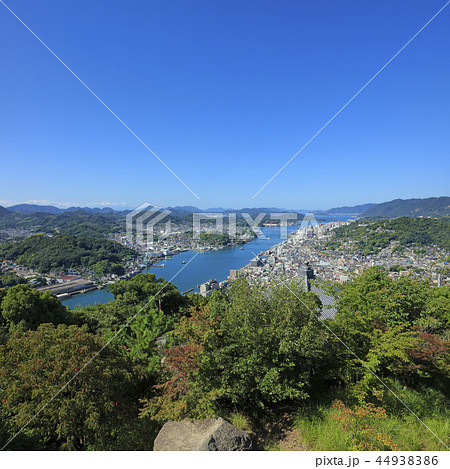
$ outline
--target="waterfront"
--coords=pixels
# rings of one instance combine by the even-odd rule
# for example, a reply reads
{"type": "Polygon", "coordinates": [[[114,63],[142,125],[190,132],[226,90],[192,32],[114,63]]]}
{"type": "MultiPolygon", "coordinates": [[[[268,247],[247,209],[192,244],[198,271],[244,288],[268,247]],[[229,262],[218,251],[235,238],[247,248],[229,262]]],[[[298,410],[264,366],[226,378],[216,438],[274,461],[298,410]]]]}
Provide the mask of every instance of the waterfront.
{"type": "MultiPolygon", "coordinates": [[[[162,260],[157,265],[164,264],[164,268],[153,266],[143,271],[152,273],[169,281],[178,287],[180,293],[191,289],[195,292],[199,292],[197,286],[213,278],[219,281],[227,280],[231,269],[238,269],[244,266],[259,253],[268,249],[284,240],[281,236],[280,227],[266,227],[261,229],[267,239],[256,238],[242,246],[206,251],[187,251],[162,260]]],[[[103,289],[75,295],[61,302],[72,309],[79,305],[87,305],[97,303],[104,303],[113,299],[113,295],[103,289]]],[[[325,222],[338,220],[343,221],[351,218],[347,216],[327,217],[325,222]]],[[[300,226],[288,226],[288,233],[298,230],[300,226]]]]}
{"type": "MultiPolygon", "coordinates": [[[[240,269],[259,253],[282,241],[280,227],[261,228],[267,239],[256,238],[242,246],[206,251],[187,251],[162,260],[156,264],[164,267],[153,266],[143,271],[153,273],[157,277],[161,277],[177,286],[180,292],[184,292],[193,288],[195,293],[200,290],[196,287],[214,277],[219,281],[227,279],[231,269],[240,269]]],[[[97,303],[104,303],[113,299],[113,295],[109,293],[103,289],[75,295],[61,302],[72,309],[80,304],[85,305],[97,303]]],[[[288,234],[296,230],[299,226],[288,227],[288,234]]]]}

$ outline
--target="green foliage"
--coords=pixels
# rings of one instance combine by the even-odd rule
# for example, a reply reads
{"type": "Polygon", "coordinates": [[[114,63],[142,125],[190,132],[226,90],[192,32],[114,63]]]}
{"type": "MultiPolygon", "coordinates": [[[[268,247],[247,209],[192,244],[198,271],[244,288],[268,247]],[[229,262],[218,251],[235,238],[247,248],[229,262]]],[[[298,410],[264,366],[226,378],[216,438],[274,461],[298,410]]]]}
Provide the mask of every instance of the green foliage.
{"type": "Polygon", "coordinates": [[[429,288],[427,282],[420,282],[405,278],[401,278],[395,281],[389,278],[381,269],[375,267],[365,271],[359,276],[354,276],[352,281],[343,284],[337,292],[337,308],[339,312],[336,316],[336,322],[350,327],[350,331],[357,333],[372,330],[373,321],[377,321],[382,326],[391,326],[417,320],[425,307],[429,288]]]}
{"type": "Polygon", "coordinates": [[[379,382],[379,377],[440,436],[448,427],[448,394],[450,359],[448,336],[450,320],[450,287],[431,287],[426,283],[404,278],[393,280],[379,268],[371,268],[342,285],[328,284],[328,291],[335,296],[338,313],[324,324],[315,316],[321,305],[316,294],[303,292],[296,282],[249,285],[242,277],[233,282],[228,290],[216,292],[208,299],[196,294],[182,296],[174,285],[151,274],[141,274],[128,281],[120,281],[109,287],[115,298],[108,303],[80,308],[71,313],[51,294],[38,292],[25,285],[17,285],[0,291],[0,377],[0,439],[4,443],[41,408],[41,412],[11,444],[10,449],[150,449],[158,424],[174,419],[224,416],[241,429],[258,428],[257,422],[286,408],[300,407],[302,413],[297,422],[309,446],[316,450],[387,449],[440,449],[433,436],[427,438],[394,395],[379,382]],[[47,407],[42,407],[71,377],[82,370],[47,407]],[[334,397],[317,406],[321,391],[331,390],[334,397]],[[343,402],[333,408],[332,401],[337,397],[343,402]]]}
{"type": "Polygon", "coordinates": [[[403,256],[405,251],[405,247],[404,246],[396,245],[392,247],[391,252],[396,255],[401,257],[403,256]]]}
{"type": "MultiPolygon", "coordinates": [[[[315,408],[307,407],[302,407],[295,419],[295,424],[303,437],[305,445],[312,451],[352,451],[355,447],[365,443],[375,443],[376,439],[370,438],[367,442],[367,434],[362,433],[364,423],[362,418],[349,416],[346,430],[342,425],[342,410],[330,405],[321,405],[315,408]]],[[[387,414],[387,418],[378,418],[370,419],[366,424],[371,427],[370,432],[390,437],[390,445],[396,445],[400,451],[444,451],[444,446],[433,434],[437,435],[444,443],[449,444],[450,426],[449,412],[440,408],[435,408],[438,412],[434,415],[421,417],[422,422],[434,433],[432,433],[408,411],[401,414],[387,414]]],[[[418,400],[423,401],[425,396],[422,394],[418,400]]],[[[359,407],[354,406],[354,411],[359,407]]]]}
{"type": "Polygon", "coordinates": [[[135,362],[141,364],[144,369],[155,374],[159,371],[161,360],[161,351],[162,347],[158,345],[158,341],[167,330],[167,321],[163,312],[157,309],[146,309],[139,312],[125,329],[117,336],[116,340],[117,344],[122,345],[127,355],[135,362]]]}
{"type": "Polygon", "coordinates": [[[428,332],[433,333],[442,334],[446,331],[450,330],[450,286],[444,286],[437,288],[430,288],[428,292],[425,309],[421,316],[420,325],[428,332]]]}
{"type": "Polygon", "coordinates": [[[251,426],[249,418],[244,415],[244,414],[237,412],[233,412],[228,416],[228,420],[232,425],[240,430],[247,432],[251,432],[251,426]]]}
{"type": "Polygon", "coordinates": [[[88,324],[90,331],[114,339],[126,355],[148,372],[155,374],[159,372],[162,354],[163,335],[172,328],[175,320],[184,314],[184,306],[189,302],[180,295],[176,286],[162,279],[158,279],[152,274],[147,273],[138,275],[127,281],[119,281],[107,288],[115,295],[115,299],[105,304],[99,304],[76,309],[73,313],[78,325],[88,324]]]}
{"type": "Polygon", "coordinates": [[[367,210],[360,214],[361,217],[376,218],[415,217],[432,217],[436,218],[441,217],[445,217],[450,215],[450,197],[429,197],[431,198],[419,199],[408,199],[406,200],[398,199],[383,203],[374,205],[367,210]]]}
{"type": "Polygon", "coordinates": [[[389,266],[389,271],[392,272],[399,272],[406,269],[403,266],[396,264],[389,266]]]}
{"type": "Polygon", "coordinates": [[[410,412],[404,407],[403,403],[407,404],[419,418],[424,419],[428,417],[433,418],[437,418],[441,417],[444,419],[450,417],[450,402],[448,399],[448,388],[444,386],[440,389],[430,386],[430,384],[425,378],[418,383],[414,383],[414,386],[406,386],[399,378],[395,377],[391,382],[391,388],[395,395],[391,393],[386,395],[384,399],[386,409],[389,409],[390,415],[394,417],[403,418],[412,416],[410,412]]]}
{"type": "Polygon", "coordinates": [[[0,275],[0,288],[9,287],[11,287],[20,284],[26,284],[27,280],[13,273],[6,273],[2,275],[0,275]]]}
{"type": "Polygon", "coordinates": [[[116,282],[108,287],[108,291],[114,295],[116,304],[120,307],[130,305],[144,304],[148,302],[151,304],[161,304],[161,308],[167,316],[177,319],[183,315],[182,307],[186,306],[186,300],[179,292],[177,287],[169,282],[150,273],[144,273],[136,276],[129,280],[123,280],[116,282]]]}
{"type": "Polygon", "coordinates": [[[342,401],[337,400],[333,402],[333,407],[339,411],[333,416],[340,424],[342,430],[351,435],[352,442],[351,451],[388,451],[397,450],[398,446],[392,442],[391,436],[380,432],[375,427],[377,420],[385,420],[387,416],[385,409],[368,404],[364,407],[356,406],[353,409],[345,406],[342,401]]]}
{"type": "Polygon", "coordinates": [[[138,419],[139,401],[152,395],[152,387],[158,380],[162,355],[162,337],[174,319],[167,317],[161,309],[150,307],[160,298],[169,311],[178,315],[177,300],[181,305],[178,290],[172,285],[148,273],[113,287],[117,299],[104,305],[91,306],[76,310],[71,317],[55,296],[20,285],[0,294],[4,323],[3,332],[9,323],[9,329],[3,336],[4,347],[0,349],[0,397],[6,404],[0,416],[4,421],[1,438],[4,443],[50,398],[77,372],[82,371],[12,443],[11,449],[150,449],[157,427],[147,419],[138,419]],[[42,322],[61,322],[67,319],[83,326],[54,326],[50,324],[38,325],[42,322]],[[118,334],[116,333],[128,322],[127,326],[118,334]],[[31,333],[26,327],[37,329],[31,333]],[[142,308],[153,297],[149,306],[142,308]],[[112,342],[104,349],[107,340],[112,342]],[[9,396],[8,389],[14,390],[9,396]]]}
{"type": "Polygon", "coordinates": [[[197,307],[206,306],[208,303],[208,298],[201,295],[197,293],[189,293],[185,295],[184,296],[184,297],[187,301],[189,305],[193,307],[197,307]]]}
{"type": "Polygon", "coordinates": [[[159,418],[180,418],[184,416],[203,418],[224,408],[239,408],[254,413],[284,401],[294,401],[308,397],[308,392],[314,373],[320,373],[325,352],[326,332],[314,316],[320,302],[314,294],[301,291],[296,284],[280,284],[269,287],[261,285],[252,287],[242,279],[234,282],[227,294],[213,294],[208,308],[199,308],[175,327],[174,335],[175,345],[167,350],[166,373],[169,379],[161,388],[161,394],[145,406],[143,414],[159,418]]]}
{"type": "Polygon", "coordinates": [[[41,235],[35,235],[16,243],[8,244],[0,247],[0,258],[9,259],[43,273],[53,270],[65,270],[71,268],[80,268],[95,269],[101,273],[112,273],[117,272],[124,258],[134,256],[134,252],[118,243],[103,239],[82,238],[73,236],[59,235],[48,237],[41,235]]]}
{"type": "Polygon", "coordinates": [[[308,396],[308,386],[310,382],[312,369],[319,369],[324,353],[323,346],[326,340],[326,334],[314,315],[320,303],[314,294],[301,291],[295,283],[279,284],[268,287],[261,285],[251,287],[243,279],[233,283],[227,297],[218,297],[210,303],[212,312],[218,315],[221,331],[207,347],[209,374],[219,389],[223,389],[230,403],[253,409],[260,408],[286,400],[303,399],[308,396]]]}
{"type": "Polygon", "coordinates": [[[97,262],[90,267],[98,276],[102,276],[110,274],[114,274],[115,275],[120,276],[124,275],[126,271],[124,266],[120,264],[115,262],[111,262],[108,260],[104,260],[97,262]]]}
{"type": "Polygon", "coordinates": [[[218,333],[218,320],[212,316],[208,306],[192,307],[191,316],[180,319],[171,335],[166,335],[172,345],[165,351],[163,375],[165,381],[157,385],[158,394],[150,400],[143,400],[142,417],[148,416],[157,421],[163,422],[167,420],[177,420],[187,416],[194,418],[214,417],[217,413],[216,401],[223,393],[219,390],[213,388],[205,389],[209,385],[199,373],[201,366],[204,345],[218,333]]]}
{"type": "Polygon", "coordinates": [[[410,247],[414,245],[425,246],[436,245],[444,249],[450,250],[450,216],[442,219],[422,218],[413,218],[403,217],[392,220],[382,220],[374,222],[366,221],[356,221],[348,225],[333,230],[334,234],[332,242],[338,245],[345,241],[351,240],[358,243],[358,247],[361,251],[362,255],[369,255],[389,246],[391,242],[396,241],[400,244],[393,247],[391,251],[401,254],[405,247],[410,247]]]}
{"type": "Polygon", "coordinates": [[[358,398],[361,403],[374,397],[381,400],[388,392],[379,380],[380,376],[386,382],[388,377],[399,375],[404,371],[405,365],[409,364],[410,360],[409,352],[414,349],[416,342],[416,332],[408,330],[407,326],[401,325],[396,325],[391,327],[381,328],[374,327],[372,331],[368,336],[368,348],[367,355],[364,356],[363,365],[361,369],[357,363],[358,380],[351,390],[358,398]]]}
{"type": "Polygon", "coordinates": [[[230,241],[229,237],[227,234],[223,233],[205,232],[200,233],[200,240],[204,243],[208,245],[217,245],[222,246],[228,244],[230,241]]]}
{"type": "Polygon", "coordinates": [[[5,295],[0,300],[0,311],[2,324],[8,328],[19,325],[23,329],[36,329],[41,323],[51,323],[55,324],[68,323],[71,321],[70,315],[67,310],[55,296],[48,292],[43,293],[24,285],[18,285],[8,289],[5,295]]]}
{"type": "Polygon", "coordinates": [[[103,215],[87,213],[81,210],[59,214],[52,214],[40,212],[34,213],[20,213],[4,210],[0,212],[0,229],[6,229],[17,228],[34,230],[38,227],[39,232],[50,234],[58,233],[67,235],[76,236],[102,238],[107,234],[117,232],[124,228],[125,224],[125,216],[113,213],[103,215]]]}
{"type": "Polygon", "coordinates": [[[351,384],[348,389],[361,401],[372,400],[385,400],[389,393],[376,377],[380,378],[389,383],[396,378],[403,380],[403,384],[411,384],[425,377],[440,385],[447,370],[448,356],[445,352],[448,339],[428,332],[424,327],[434,327],[434,331],[442,331],[448,320],[448,291],[430,287],[426,282],[420,282],[404,278],[395,281],[376,268],[372,268],[342,286],[336,294],[338,312],[333,323],[329,323],[336,333],[352,352],[342,347],[337,362],[341,367],[340,373],[343,380],[351,384]]]}
{"type": "Polygon", "coordinates": [[[103,348],[106,341],[75,326],[44,324],[35,331],[13,334],[6,345],[0,347],[0,397],[2,404],[0,415],[3,425],[1,440],[3,446],[20,428],[36,416],[8,448],[13,449],[52,449],[87,450],[146,449],[145,435],[152,432],[152,427],[137,419],[138,399],[149,384],[145,375],[120,353],[110,346],[103,348]],[[78,372],[76,377],[64,386],[78,372]]]}
{"type": "Polygon", "coordinates": [[[154,274],[146,273],[135,276],[129,280],[122,280],[108,286],[108,291],[115,295],[115,299],[107,303],[84,306],[76,309],[73,313],[78,325],[87,324],[91,332],[109,335],[116,332],[136,315],[144,314],[151,314],[145,312],[161,306],[164,319],[164,331],[172,328],[175,321],[185,314],[185,308],[189,301],[179,293],[177,287],[161,278],[156,278],[154,274]]]}

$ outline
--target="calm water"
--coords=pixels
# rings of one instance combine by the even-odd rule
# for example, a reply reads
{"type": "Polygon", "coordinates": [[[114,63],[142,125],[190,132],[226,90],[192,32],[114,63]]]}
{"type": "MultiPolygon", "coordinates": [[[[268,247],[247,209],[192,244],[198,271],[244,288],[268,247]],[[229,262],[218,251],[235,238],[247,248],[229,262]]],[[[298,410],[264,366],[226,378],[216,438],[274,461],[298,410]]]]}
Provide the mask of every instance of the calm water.
{"type": "MultiPolygon", "coordinates": [[[[152,267],[143,271],[154,273],[157,277],[161,277],[177,286],[180,292],[184,292],[192,288],[198,293],[197,286],[213,278],[219,281],[226,280],[229,275],[231,269],[238,269],[244,266],[257,254],[268,249],[282,241],[279,227],[261,228],[267,239],[257,238],[241,247],[236,247],[204,252],[190,251],[178,254],[169,259],[165,259],[157,264],[164,264],[164,267],[152,267]],[[182,264],[183,260],[190,264],[182,264]]],[[[78,305],[87,305],[97,303],[105,303],[113,299],[113,295],[103,289],[76,295],[61,302],[72,309],[78,305]]],[[[327,217],[328,221],[345,220],[349,217],[327,217]]],[[[288,227],[288,233],[295,231],[299,227],[288,227]]]]}

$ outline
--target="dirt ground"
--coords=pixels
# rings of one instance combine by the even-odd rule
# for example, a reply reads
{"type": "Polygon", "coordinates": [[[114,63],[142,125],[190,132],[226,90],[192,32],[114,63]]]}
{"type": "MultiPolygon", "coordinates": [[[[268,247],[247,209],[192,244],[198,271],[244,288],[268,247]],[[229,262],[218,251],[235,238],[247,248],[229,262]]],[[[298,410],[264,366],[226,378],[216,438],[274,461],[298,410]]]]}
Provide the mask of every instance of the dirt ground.
{"type": "Polygon", "coordinates": [[[291,409],[282,412],[280,412],[268,419],[269,421],[256,432],[257,436],[257,443],[260,448],[264,448],[285,451],[307,451],[308,449],[302,438],[301,433],[294,425],[293,418],[293,413],[291,409]]]}
{"type": "Polygon", "coordinates": [[[286,432],[285,436],[277,443],[278,446],[281,451],[306,451],[307,449],[304,444],[301,435],[300,431],[297,429],[293,429],[286,432]]]}

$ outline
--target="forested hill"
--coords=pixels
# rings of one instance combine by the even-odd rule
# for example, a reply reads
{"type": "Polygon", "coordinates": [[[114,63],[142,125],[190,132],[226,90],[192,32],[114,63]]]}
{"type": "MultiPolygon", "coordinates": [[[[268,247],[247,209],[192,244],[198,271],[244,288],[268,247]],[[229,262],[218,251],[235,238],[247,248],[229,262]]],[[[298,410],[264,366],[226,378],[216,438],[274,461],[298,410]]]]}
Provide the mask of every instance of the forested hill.
{"type": "Polygon", "coordinates": [[[9,210],[2,206],[0,206],[0,217],[13,217],[13,213],[9,211],[9,210]]]}
{"type": "Polygon", "coordinates": [[[374,206],[377,204],[369,203],[365,203],[367,204],[352,206],[348,206],[338,207],[327,210],[319,213],[321,213],[331,215],[337,215],[341,214],[352,215],[358,215],[374,206]]]}
{"type": "Polygon", "coordinates": [[[450,250],[450,218],[437,219],[429,218],[419,218],[404,217],[393,220],[383,220],[368,222],[356,221],[348,225],[340,227],[334,230],[334,238],[329,244],[330,248],[334,244],[336,248],[344,241],[349,240],[356,241],[363,254],[370,254],[386,247],[390,245],[391,241],[397,241],[400,246],[411,246],[415,245],[422,246],[436,245],[446,250],[450,250]]]}
{"type": "Polygon", "coordinates": [[[19,204],[7,207],[9,208],[7,209],[13,212],[24,213],[37,213],[60,214],[70,212],[76,212],[81,210],[87,213],[103,214],[114,213],[119,213],[123,215],[127,213],[127,210],[123,211],[117,211],[111,208],[107,207],[98,208],[96,207],[77,207],[61,208],[49,205],[45,205],[29,204],[23,203],[25,204],[19,204]]]}
{"type": "Polygon", "coordinates": [[[96,237],[104,237],[105,234],[116,232],[125,227],[125,218],[123,215],[114,213],[97,214],[93,213],[87,213],[81,210],[72,212],[65,212],[61,214],[53,214],[40,212],[30,213],[17,213],[0,206],[0,229],[24,229],[51,234],[58,233],[70,235],[96,237]]]}
{"type": "Polygon", "coordinates": [[[52,270],[65,270],[71,268],[87,268],[102,274],[109,273],[123,274],[124,270],[122,265],[124,258],[132,258],[135,254],[132,250],[118,243],[114,244],[111,240],[85,238],[73,236],[58,235],[51,237],[40,235],[33,235],[22,241],[5,245],[0,248],[0,259],[12,260],[42,273],[46,273],[52,270]]]}
{"type": "Polygon", "coordinates": [[[409,217],[430,217],[439,218],[447,216],[450,216],[450,197],[431,197],[433,198],[419,199],[396,199],[385,203],[377,204],[360,214],[360,218],[384,218],[409,217]]]}

